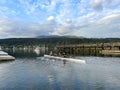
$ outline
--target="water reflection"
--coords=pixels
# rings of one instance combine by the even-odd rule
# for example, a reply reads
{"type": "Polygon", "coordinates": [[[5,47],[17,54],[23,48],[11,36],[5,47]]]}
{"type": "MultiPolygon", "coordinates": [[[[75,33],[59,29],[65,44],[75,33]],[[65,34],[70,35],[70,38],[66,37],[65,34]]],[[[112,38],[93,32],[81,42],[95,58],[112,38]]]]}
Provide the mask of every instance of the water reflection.
{"type": "Polygon", "coordinates": [[[38,55],[40,55],[40,47],[36,47],[34,50],[34,52],[38,55]]]}
{"type": "MultiPolygon", "coordinates": [[[[7,52],[11,55],[15,55],[17,57],[23,57],[21,56],[26,57],[24,56],[29,57],[29,56],[32,57],[41,56],[42,55],[43,56],[45,54],[50,54],[48,53],[52,50],[50,48],[42,46],[41,47],[37,46],[30,48],[32,47],[27,48],[29,47],[20,47],[18,48],[13,46],[12,48],[4,48],[3,50],[7,52]]],[[[68,50],[64,51],[68,53],[68,55],[73,56],[103,56],[101,57],[105,56],[116,57],[120,57],[120,56],[118,53],[117,55],[115,54],[111,55],[107,54],[106,55],[99,53],[102,51],[98,49],[97,50],[93,49],[86,49],[88,48],[84,49],[81,48],[80,50],[78,49],[77,51],[71,52],[68,50]]],[[[53,49],[55,48],[52,48],[52,49],[54,53],[58,53],[59,52],[53,49]]]]}
{"type": "Polygon", "coordinates": [[[7,52],[11,55],[14,55],[12,56],[21,58],[24,57],[22,58],[26,57],[29,58],[33,57],[42,56],[44,55],[44,52],[42,52],[39,50],[32,50],[26,49],[28,50],[15,50],[17,51],[9,50],[4,50],[7,52]]]}
{"type": "Polygon", "coordinates": [[[120,71],[119,73],[120,67],[120,58],[104,57],[92,57],[94,56],[86,57],[77,57],[75,56],[74,58],[82,59],[86,61],[86,64],[74,63],[73,62],[57,60],[45,58],[43,56],[44,53],[43,52],[39,50],[41,52],[38,54],[36,54],[34,50],[22,49],[18,50],[6,50],[8,53],[16,57],[16,60],[12,62],[0,63],[0,89],[10,90],[119,90],[120,86],[120,71]]]}
{"type": "Polygon", "coordinates": [[[65,65],[67,61],[65,60],[63,60],[63,64],[65,65]]]}
{"type": "Polygon", "coordinates": [[[120,71],[119,73],[120,67],[120,59],[118,58],[111,58],[105,57],[107,58],[99,57],[74,57],[86,60],[86,64],[73,63],[73,62],[57,60],[49,59],[43,57],[35,58],[28,58],[24,57],[26,58],[17,58],[14,62],[4,63],[0,63],[0,87],[1,89],[10,90],[8,89],[17,90],[115,90],[119,90],[120,86],[120,71]]]}

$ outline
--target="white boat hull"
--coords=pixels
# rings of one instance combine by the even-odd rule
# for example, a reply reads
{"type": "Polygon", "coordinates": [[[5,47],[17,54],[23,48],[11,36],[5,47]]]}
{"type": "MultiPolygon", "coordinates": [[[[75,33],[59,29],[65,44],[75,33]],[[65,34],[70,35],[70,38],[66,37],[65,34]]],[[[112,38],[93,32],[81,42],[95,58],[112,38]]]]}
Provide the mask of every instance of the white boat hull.
{"type": "Polygon", "coordinates": [[[9,55],[5,56],[0,56],[0,61],[6,61],[10,60],[14,60],[16,59],[12,56],[9,55]]]}
{"type": "Polygon", "coordinates": [[[85,64],[86,63],[85,60],[76,59],[70,58],[66,58],[54,56],[46,55],[44,55],[44,57],[49,58],[61,60],[65,60],[74,62],[81,63],[85,64]]]}
{"type": "Polygon", "coordinates": [[[9,54],[3,51],[0,51],[0,61],[4,61],[15,60],[15,57],[8,55],[9,54]]]}

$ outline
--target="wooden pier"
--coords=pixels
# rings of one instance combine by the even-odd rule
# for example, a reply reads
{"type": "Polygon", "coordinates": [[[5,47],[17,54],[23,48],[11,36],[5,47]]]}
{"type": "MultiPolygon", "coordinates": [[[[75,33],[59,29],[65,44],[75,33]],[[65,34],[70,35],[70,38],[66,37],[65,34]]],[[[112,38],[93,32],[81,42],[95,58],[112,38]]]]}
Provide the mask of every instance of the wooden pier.
{"type": "Polygon", "coordinates": [[[62,52],[62,51],[67,53],[70,54],[81,54],[81,52],[83,56],[85,54],[88,53],[88,55],[92,55],[90,54],[94,53],[94,55],[101,54],[116,54],[117,52],[117,55],[120,55],[120,43],[98,43],[100,44],[96,43],[98,44],[84,44],[70,45],[57,45],[56,47],[58,52],[62,52]]]}

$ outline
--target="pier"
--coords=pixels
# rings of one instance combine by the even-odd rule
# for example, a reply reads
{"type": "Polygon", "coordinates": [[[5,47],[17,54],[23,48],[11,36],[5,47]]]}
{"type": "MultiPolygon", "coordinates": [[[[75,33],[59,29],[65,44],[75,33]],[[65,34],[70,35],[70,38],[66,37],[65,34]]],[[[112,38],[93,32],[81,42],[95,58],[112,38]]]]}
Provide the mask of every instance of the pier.
{"type": "Polygon", "coordinates": [[[56,47],[58,52],[64,51],[65,52],[69,54],[74,54],[72,55],[76,54],[75,55],[79,54],[83,55],[87,53],[89,55],[93,54],[96,55],[100,54],[109,55],[120,55],[120,43],[98,43],[100,44],[96,43],[98,44],[83,44],[69,45],[57,45],[56,47]]]}
{"type": "Polygon", "coordinates": [[[9,55],[7,55],[9,54],[3,51],[2,50],[0,46],[0,61],[8,61],[15,60],[15,58],[13,56],[9,55]]]}

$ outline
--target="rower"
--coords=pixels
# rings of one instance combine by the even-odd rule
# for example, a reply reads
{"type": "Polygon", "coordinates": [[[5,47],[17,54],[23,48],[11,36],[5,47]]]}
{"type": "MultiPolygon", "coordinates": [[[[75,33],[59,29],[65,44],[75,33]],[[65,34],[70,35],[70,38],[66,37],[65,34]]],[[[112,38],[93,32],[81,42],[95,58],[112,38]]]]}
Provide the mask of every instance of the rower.
{"type": "Polygon", "coordinates": [[[67,55],[64,51],[63,53],[63,57],[66,58],[67,56],[67,55]]]}
{"type": "Polygon", "coordinates": [[[49,54],[51,57],[53,54],[53,52],[51,50],[49,54]]]}
{"type": "Polygon", "coordinates": [[[59,51],[58,56],[61,56],[61,52],[60,53],[59,51]]]}

